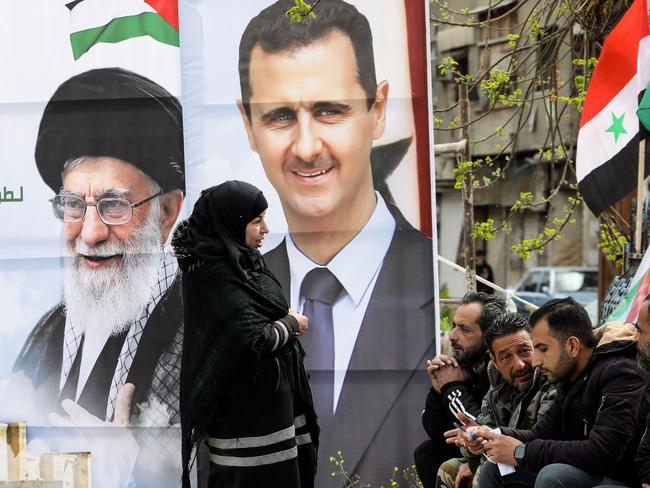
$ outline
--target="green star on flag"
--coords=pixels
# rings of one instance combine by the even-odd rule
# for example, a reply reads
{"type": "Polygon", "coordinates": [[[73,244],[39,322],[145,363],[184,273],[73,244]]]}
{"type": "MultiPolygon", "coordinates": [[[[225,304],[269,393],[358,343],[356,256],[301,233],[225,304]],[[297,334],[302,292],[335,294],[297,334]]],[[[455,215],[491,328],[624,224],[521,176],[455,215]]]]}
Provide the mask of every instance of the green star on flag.
{"type": "MultiPolygon", "coordinates": [[[[639,121],[644,112],[639,102],[643,97],[650,82],[650,22],[648,18],[648,0],[634,0],[627,11],[605,39],[597,65],[592,74],[583,107],[576,151],[576,176],[579,190],[590,210],[597,216],[609,207],[620,200],[637,187],[639,141],[648,137],[639,121]]],[[[645,176],[650,176],[650,164],[645,164],[645,176]]],[[[646,113],[650,120],[650,109],[646,113]]]]}
{"type": "Polygon", "coordinates": [[[614,134],[615,139],[615,143],[617,143],[618,139],[621,134],[627,134],[627,132],[623,126],[623,121],[625,114],[624,112],[619,118],[612,111],[612,124],[605,132],[610,132],[614,134]]]}

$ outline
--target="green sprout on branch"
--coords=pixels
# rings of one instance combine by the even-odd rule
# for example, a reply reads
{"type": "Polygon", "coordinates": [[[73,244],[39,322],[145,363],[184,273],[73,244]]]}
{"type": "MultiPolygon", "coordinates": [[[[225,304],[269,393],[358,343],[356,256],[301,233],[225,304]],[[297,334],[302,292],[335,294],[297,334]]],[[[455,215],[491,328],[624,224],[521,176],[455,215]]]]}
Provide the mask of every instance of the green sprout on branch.
{"type": "Polygon", "coordinates": [[[294,6],[288,9],[285,13],[286,16],[290,18],[291,23],[298,23],[305,22],[314,18],[315,18],[314,8],[318,5],[320,0],[315,0],[313,4],[308,3],[304,0],[294,0],[295,4],[294,6]]]}
{"type": "Polygon", "coordinates": [[[628,242],[628,238],[615,227],[604,224],[600,224],[600,241],[597,245],[597,248],[602,251],[608,261],[614,262],[617,267],[621,267],[623,264],[623,251],[624,247],[628,242]]]}

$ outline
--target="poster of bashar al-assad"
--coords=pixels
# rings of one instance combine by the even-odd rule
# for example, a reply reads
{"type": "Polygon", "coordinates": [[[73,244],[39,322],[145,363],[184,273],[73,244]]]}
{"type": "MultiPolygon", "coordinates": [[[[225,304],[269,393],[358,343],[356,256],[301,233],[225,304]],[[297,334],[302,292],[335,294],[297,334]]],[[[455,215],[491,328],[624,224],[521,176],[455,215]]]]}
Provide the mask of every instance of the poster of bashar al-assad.
{"type": "Polygon", "coordinates": [[[0,291],[3,311],[0,370],[0,422],[27,422],[26,443],[17,457],[20,468],[0,475],[0,479],[64,481],[72,486],[175,486],[180,474],[178,383],[182,342],[183,310],[175,258],[164,247],[182,208],[185,191],[185,173],[180,82],[181,77],[177,6],[168,2],[96,1],[53,2],[29,0],[15,5],[0,20],[3,41],[0,50],[5,75],[0,82],[0,185],[4,190],[0,198],[0,291]],[[48,469],[44,452],[90,452],[90,470],[48,469]]]}
{"type": "MultiPolygon", "coordinates": [[[[264,259],[281,283],[291,306],[309,317],[309,330],[301,339],[321,431],[316,487],[342,486],[345,482],[329,459],[341,451],[347,473],[360,475],[362,481],[378,486],[388,481],[395,467],[411,467],[413,450],[425,436],[420,417],[429,385],[424,363],[434,349],[434,286],[432,241],[422,232],[431,230],[428,129],[425,2],[389,0],[321,0],[306,21],[293,24],[284,13],[296,2],[252,0],[235,2],[197,2],[199,19],[186,41],[202,45],[196,59],[184,65],[187,168],[188,200],[193,200],[204,186],[230,179],[246,180],[262,188],[270,204],[267,217],[271,230],[264,259]]],[[[213,461],[240,454],[213,449],[209,449],[213,461]]]]}

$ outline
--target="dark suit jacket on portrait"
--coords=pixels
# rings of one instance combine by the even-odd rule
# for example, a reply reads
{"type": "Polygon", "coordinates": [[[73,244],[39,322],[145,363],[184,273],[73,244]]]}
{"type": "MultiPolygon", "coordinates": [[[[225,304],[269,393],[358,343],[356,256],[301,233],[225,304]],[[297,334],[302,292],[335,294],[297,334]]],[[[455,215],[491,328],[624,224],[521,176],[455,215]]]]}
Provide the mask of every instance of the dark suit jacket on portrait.
{"type": "MultiPolygon", "coordinates": [[[[321,449],[331,446],[342,451],[347,473],[359,473],[363,482],[370,483],[374,486],[388,482],[396,465],[402,469],[412,465],[412,451],[424,435],[420,419],[425,397],[430,385],[425,369],[425,361],[433,355],[435,330],[434,324],[432,244],[429,239],[410,225],[395,206],[387,204],[396,222],[396,228],[373,291],[353,351],[338,404],[334,431],[321,431],[321,449]]],[[[265,260],[288,294],[290,279],[289,264],[285,240],[280,245],[265,255],[265,260]]],[[[335,453],[320,452],[316,487],[343,486],[343,479],[329,474],[338,469],[326,458],[335,453]]]]}
{"type": "MultiPolygon", "coordinates": [[[[135,390],[131,410],[132,415],[138,413],[137,405],[150,400],[152,395],[165,406],[170,416],[170,424],[179,423],[179,377],[183,326],[183,315],[180,280],[176,278],[154,309],[146,324],[126,381],[134,384],[135,390]]],[[[64,351],[65,312],[63,304],[59,304],[43,316],[28,337],[14,365],[14,372],[21,372],[31,380],[34,387],[42,392],[48,404],[42,406],[47,411],[60,411],[60,400],[75,397],[81,353],[77,355],[63,391],[59,395],[59,383],[64,351]]],[[[110,337],[93,368],[77,403],[102,420],[105,416],[107,400],[118,357],[127,332],[110,337]]]]}

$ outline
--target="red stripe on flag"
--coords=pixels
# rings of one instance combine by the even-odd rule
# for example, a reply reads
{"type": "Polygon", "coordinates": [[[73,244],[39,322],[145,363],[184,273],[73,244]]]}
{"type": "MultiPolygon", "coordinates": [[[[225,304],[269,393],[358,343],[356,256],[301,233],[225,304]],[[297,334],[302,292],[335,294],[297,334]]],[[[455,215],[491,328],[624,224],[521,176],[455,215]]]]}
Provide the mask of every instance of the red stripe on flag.
{"type": "Polygon", "coordinates": [[[633,300],[632,304],[628,313],[625,319],[625,323],[631,323],[636,321],[641,306],[645,298],[650,292],[650,271],[647,271],[643,278],[638,290],[633,300]]]}
{"type": "Polygon", "coordinates": [[[632,5],[606,39],[600,56],[589,86],[581,118],[580,127],[584,125],[601,111],[629,82],[637,72],[637,64],[639,41],[644,37],[650,35],[646,0],[635,0],[632,5]]]}
{"type": "Polygon", "coordinates": [[[145,3],[147,3],[177,31],[179,31],[178,0],[145,0],[145,3]]]}
{"type": "Polygon", "coordinates": [[[413,2],[405,0],[404,5],[406,15],[410,78],[412,91],[411,98],[415,127],[415,139],[417,159],[418,192],[420,219],[420,230],[430,238],[432,234],[432,222],[431,189],[429,135],[428,92],[426,37],[426,14],[424,2],[413,2]]]}

